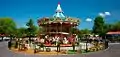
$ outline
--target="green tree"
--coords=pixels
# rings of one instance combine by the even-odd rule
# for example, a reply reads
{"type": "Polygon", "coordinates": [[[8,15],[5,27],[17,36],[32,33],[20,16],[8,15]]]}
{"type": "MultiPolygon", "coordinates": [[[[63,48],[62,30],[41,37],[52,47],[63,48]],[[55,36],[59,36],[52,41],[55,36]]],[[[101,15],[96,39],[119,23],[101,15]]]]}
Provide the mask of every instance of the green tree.
{"type": "Polygon", "coordinates": [[[91,34],[92,32],[92,30],[86,29],[81,29],[79,34],[78,35],[80,39],[84,39],[85,35],[91,34]]]}
{"type": "Polygon", "coordinates": [[[120,21],[117,22],[112,25],[111,31],[120,31],[120,21]]]}
{"type": "Polygon", "coordinates": [[[95,34],[104,35],[105,34],[104,29],[105,23],[104,22],[104,18],[100,16],[96,17],[94,21],[93,32],[95,34]]]}
{"type": "Polygon", "coordinates": [[[25,37],[26,35],[26,29],[28,28],[20,27],[22,28],[18,28],[16,32],[16,35],[19,39],[21,37],[25,37]]]}
{"type": "Polygon", "coordinates": [[[80,34],[91,34],[91,30],[87,29],[83,29],[79,31],[82,33],[80,34]]]}
{"type": "Polygon", "coordinates": [[[27,37],[28,35],[30,39],[31,36],[35,36],[36,34],[37,27],[35,26],[33,20],[31,19],[27,22],[26,26],[28,27],[27,30],[27,37]]]}
{"type": "Polygon", "coordinates": [[[13,20],[12,18],[0,18],[0,34],[10,35],[14,35],[16,31],[16,24],[13,20]]]}
{"type": "Polygon", "coordinates": [[[80,32],[80,30],[76,28],[71,28],[70,30],[72,34],[79,34],[80,32]]]}
{"type": "Polygon", "coordinates": [[[120,21],[117,22],[112,24],[105,24],[104,26],[105,32],[114,31],[120,31],[120,21]]]}
{"type": "Polygon", "coordinates": [[[111,30],[113,25],[111,24],[105,24],[104,27],[104,33],[106,33],[111,30]]]}

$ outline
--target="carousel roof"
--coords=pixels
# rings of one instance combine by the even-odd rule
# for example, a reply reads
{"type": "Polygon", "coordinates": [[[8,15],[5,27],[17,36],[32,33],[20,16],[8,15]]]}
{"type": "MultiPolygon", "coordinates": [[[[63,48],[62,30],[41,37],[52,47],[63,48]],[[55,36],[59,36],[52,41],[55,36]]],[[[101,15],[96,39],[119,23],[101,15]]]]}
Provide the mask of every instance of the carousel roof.
{"type": "Polygon", "coordinates": [[[44,24],[48,24],[55,23],[59,23],[63,22],[61,23],[68,22],[66,23],[70,22],[69,23],[77,24],[75,23],[79,24],[80,20],[79,18],[75,18],[66,16],[64,16],[62,8],[61,9],[60,4],[59,2],[55,13],[52,17],[44,17],[38,20],[38,23],[39,25],[44,24]]]}

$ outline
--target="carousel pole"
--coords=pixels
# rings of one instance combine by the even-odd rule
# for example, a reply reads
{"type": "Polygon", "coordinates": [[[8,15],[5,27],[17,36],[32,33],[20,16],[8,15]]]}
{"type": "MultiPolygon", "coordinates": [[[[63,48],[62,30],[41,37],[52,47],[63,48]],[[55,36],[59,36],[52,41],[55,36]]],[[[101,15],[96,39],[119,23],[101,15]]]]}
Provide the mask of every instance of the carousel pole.
{"type": "MultiPolygon", "coordinates": [[[[51,23],[49,23],[49,32],[51,32],[51,23]]],[[[51,36],[51,33],[48,35],[51,36]]],[[[50,37],[49,36],[49,38],[50,38],[50,37]]]]}
{"type": "MultiPolygon", "coordinates": [[[[49,32],[51,32],[51,25],[52,26],[50,21],[49,26],[49,32]]],[[[49,39],[51,37],[51,33],[49,35],[49,39]]],[[[49,42],[51,43],[50,40],[49,42]]]]}
{"type": "Polygon", "coordinates": [[[45,23],[46,30],[46,34],[47,32],[47,25],[45,23]]]}
{"type": "MultiPolygon", "coordinates": [[[[75,38],[72,44],[73,46],[73,50],[75,54],[75,38]]],[[[74,28],[74,24],[73,26],[74,23],[71,23],[71,28],[74,28]]],[[[73,35],[72,32],[71,34],[73,35]]]]}
{"type": "Polygon", "coordinates": [[[71,21],[70,26],[70,30],[69,31],[72,36],[71,28],[72,30],[72,26],[71,26],[73,23],[71,21]]]}
{"type": "MultiPolygon", "coordinates": [[[[62,22],[60,22],[61,26],[61,33],[62,31],[62,22]]],[[[61,36],[62,38],[62,33],[61,36]]]]}

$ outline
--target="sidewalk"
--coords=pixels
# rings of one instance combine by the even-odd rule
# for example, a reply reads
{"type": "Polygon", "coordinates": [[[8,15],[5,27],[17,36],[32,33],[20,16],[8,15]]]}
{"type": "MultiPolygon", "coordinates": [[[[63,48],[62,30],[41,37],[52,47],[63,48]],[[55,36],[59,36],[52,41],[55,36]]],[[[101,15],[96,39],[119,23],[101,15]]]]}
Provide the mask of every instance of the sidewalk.
{"type": "Polygon", "coordinates": [[[109,43],[109,45],[120,44],[120,43],[109,43]]]}

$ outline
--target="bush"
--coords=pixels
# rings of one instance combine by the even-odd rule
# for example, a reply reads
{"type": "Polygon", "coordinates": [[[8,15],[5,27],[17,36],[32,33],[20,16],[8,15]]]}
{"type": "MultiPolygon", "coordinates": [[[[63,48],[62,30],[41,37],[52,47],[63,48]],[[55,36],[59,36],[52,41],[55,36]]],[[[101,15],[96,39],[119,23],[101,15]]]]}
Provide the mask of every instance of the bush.
{"type": "Polygon", "coordinates": [[[50,52],[52,50],[50,48],[46,48],[46,52],[50,52]]]}
{"type": "Polygon", "coordinates": [[[82,53],[86,53],[86,50],[82,49],[81,52],[82,53]]]}
{"type": "Polygon", "coordinates": [[[66,53],[71,54],[76,54],[76,51],[72,50],[68,50],[68,52],[66,53]]]}

